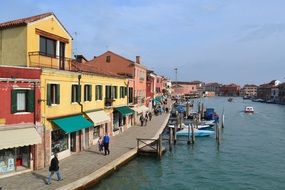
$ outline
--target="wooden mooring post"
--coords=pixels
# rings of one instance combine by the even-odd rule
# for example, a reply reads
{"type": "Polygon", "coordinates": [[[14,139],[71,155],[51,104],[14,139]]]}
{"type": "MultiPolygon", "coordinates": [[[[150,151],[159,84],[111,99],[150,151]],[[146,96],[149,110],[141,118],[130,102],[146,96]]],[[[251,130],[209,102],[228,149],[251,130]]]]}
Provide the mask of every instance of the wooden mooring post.
{"type": "Polygon", "coordinates": [[[194,128],[194,124],[191,124],[191,141],[193,145],[195,142],[194,128]]]}
{"type": "Polygon", "coordinates": [[[162,155],[162,134],[160,134],[158,140],[157,145],[158,143],[158,155],[160,159],[162,155]]]}
{"type": "Polygon", "coordinates": [[[216,140],[219,146],[220,143],[220,128],[218,124],[216,122],[215,128],[216,140]]]}
{"type": "Polygon", "coordinates": [[[224,112],[223,110],[222,117],[221,127],[224,128],[224,112]]]}
{"type": "Polygon", "coordinates": [[[175,125],[174,130],[174,146],[176,144],[177,138],[177,125],[175,125]]]}
{"type": "Polygon", "coordinates": [[[188,127],[188,137],[187,144],[190,144],[191,143],[190,138],[190,128],[191,124],[189,124],[188,127]]]}

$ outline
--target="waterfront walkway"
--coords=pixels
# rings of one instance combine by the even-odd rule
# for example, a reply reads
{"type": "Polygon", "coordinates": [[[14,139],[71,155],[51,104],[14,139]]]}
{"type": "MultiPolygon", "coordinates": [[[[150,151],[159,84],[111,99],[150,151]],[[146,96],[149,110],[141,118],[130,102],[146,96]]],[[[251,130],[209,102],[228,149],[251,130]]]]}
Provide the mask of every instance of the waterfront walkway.
{"type": "Polygon", "coordinates": [[[139,127],[141,126],[135,126],[130,128],[124,132],[111,138],[110,147],[110,155],[105,156],[98,151],[98,146],[93,146],[86,150],[71,156],[60,161],[60,168],[64,181],[56,181],[56,175],[54,175],[51,185],[46,185],[46,183],[48,172],[48,167],[44,169],[11,177],[0,179],[0,189],[5,190],[24,189],[29,190],[52,189],[72,189],[82,185],[93,178],[102,175],[112,167],[116,167],[116,164],[124,160],[132,155],[135,155],[137,143],[136,138],[152,138],[159,135],[165,126],[170,115],[165,113],[158,116],[153,116],[151,121],[148,122],[147,126],[139,127]]]}

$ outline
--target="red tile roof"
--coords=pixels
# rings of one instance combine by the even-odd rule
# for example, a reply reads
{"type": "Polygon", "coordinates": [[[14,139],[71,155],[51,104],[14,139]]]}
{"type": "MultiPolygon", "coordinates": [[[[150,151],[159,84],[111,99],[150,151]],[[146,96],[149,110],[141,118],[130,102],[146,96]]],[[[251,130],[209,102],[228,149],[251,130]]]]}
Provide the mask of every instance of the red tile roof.
{"type": "Polygon", "coordinates": [[[84,63],[80,63],[74,60],[72,60],[73,64],[72,63],[73,67],[72,70],[75,71],[80,71],[88,73],[95,74],[108,77],[125,78],[127,77],[122,77],[122,76],[115,73],[110,72],[108,71],[100,70],[96,67],[93,65],[88,64],[84,63]]]}
{"type": "Polygon", "coordinates": [[[47,17],[51,15],[55,15],[51,12],[46,13],[42,14],[20,19],[10,21],[2,23],[0,23],[0,29],[14,27],[18,26],[22,26],[27,25],[27,24],[41,19],[47,17]]]}

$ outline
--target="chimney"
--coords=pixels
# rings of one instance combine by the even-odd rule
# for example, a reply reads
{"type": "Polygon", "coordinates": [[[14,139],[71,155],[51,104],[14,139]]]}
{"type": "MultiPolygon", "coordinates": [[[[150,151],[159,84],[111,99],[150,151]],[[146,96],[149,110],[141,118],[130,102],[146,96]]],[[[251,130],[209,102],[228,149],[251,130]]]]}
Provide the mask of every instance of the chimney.
{"type": "Polygon", "coordinates": [[[140,56],[136,56],[136,63],[140,64],[140,56]]]}

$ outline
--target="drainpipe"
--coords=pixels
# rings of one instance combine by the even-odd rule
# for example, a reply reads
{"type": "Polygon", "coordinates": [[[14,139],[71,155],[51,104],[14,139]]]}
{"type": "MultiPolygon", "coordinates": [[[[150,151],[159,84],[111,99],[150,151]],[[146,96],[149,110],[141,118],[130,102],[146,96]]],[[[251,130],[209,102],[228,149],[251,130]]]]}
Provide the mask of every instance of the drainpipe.
{"type": "MultiPolygon", "coordinates": [[[[83,145],[85,140],[84,138],[83,140],[83,136],[85,136],[84,130],[82,128],[79,132],[79,135],[80,139],[79,137],[80,145],[79,150],[82,151],[80,150],[84,149],[85,145],[83,145]],[[80,132],[81,130],[81,134],[80,132]]],[[[81,96],[80,96],[80,100],[79,100],[76,102],[80,105],[81,109],[81,113],[83,114],[83,105],[81,103],[81,96]]],[[[80,81],[82,76],[80,75],[82,74],[78,75],[78,87],[80,87],[80,81]]],[[[81,94],[81,88],[80,90],[80,94],[81,94]]]]}

